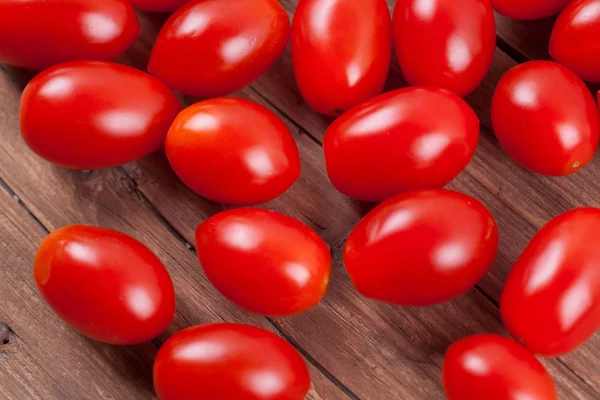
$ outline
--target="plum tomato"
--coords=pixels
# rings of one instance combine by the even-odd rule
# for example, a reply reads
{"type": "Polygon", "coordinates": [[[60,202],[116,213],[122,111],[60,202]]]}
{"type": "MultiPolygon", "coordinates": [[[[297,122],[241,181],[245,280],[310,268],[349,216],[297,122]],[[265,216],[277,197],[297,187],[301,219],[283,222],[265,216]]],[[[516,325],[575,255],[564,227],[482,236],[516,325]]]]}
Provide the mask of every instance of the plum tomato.
{"type": "Polygon", "coordinates": [[[496,46],[496,36],[494,14],[489,0],[397,0],[393,17],[394,42],[400,68],[406,80],[413,86],[434,86],[447,89],[461,96],[465,96],[472,92],[483,80],[491,66],[496,46]]]}
{"type": "Polygon", "coordinates": [[[530,61],[510,69],[500,80],[493,95],[491,113],[492,124],[497,138],[507,154],[523,167],[537,173],[552,176],[563,176],[573,173],[589,162],[595,154],[599,140],[599,119],[598,110],[591,94],[581,79],[574,73],[562,65],[548,61],[530,61]]]}
{"type": "Polygon", "coordinates": [[[59,317],[72,327],[87,337],[110,344],[129,345],[145,342],[157,336],[167,328],[174,316],[175,310],[175,295],[171,278],[160,260],[145,246],[131,237],[118,231],[85,225],[70,225],[53,231],[43,241],[34,261],[34,277],[42,296],[59,317]]]}
{"type": "Polygon", "coordinates": [[[426,306],[448,301],[468,291],[486,274],[496,255],[498,244],[498,229],[493,217],[483,204],[465,194],[443,189],[429,189],[408,192],[391,198],[371,210],[358,224],[351,233],[344,248],[344,263],[354,285],[361,294],[372,299],[405,306],[426,306]]]}
{"type": "Polygon", "coordinates": [[[570,352],[582,344],[600,328],[600,235],[600,208],[580,208],[565,213],[548,222],[534,237],[517,261],[508,278],[501,297],[501,312],[503,320],[509,332],[533,352],[546,356],[558,356],[570,352]]]}
{"type": "Polygon", "coordinates": [[[168,132],[165,145],[167,155],[170,163],[176,173],[185,184],[202,196],[217,202],[239,205],[253,205],[270,201],[285,192],[298,178],[301,171],[299,153],[294,139],[284,123],[271,112],[262,106],[246,100],[233,98],[216,98],[197,103],[187,108],[178,115],[168,132]]]}
{"type": "Polygon", "coordinates": [[[133,6],[142,11],[149,12],[159,12],[163,13],[168,12],[172,12],[176,10],[189,0],[129,0],[133,5],[133,6]]]}
{"type": "Polygon", "coordinates": [[[354,0],[301,0],[294,15],[292,30],[291,48],[293,67],[298,87],[302,96],[309,105],[318,112],[327,115],[337,115],[381,93],[387,77],[390,63],[392,43],[391,23],[389,11],[385,0],[358,1],[354,0]]]}
{"type": "Polygon", "coordinates": [[[226,298],[241,307],[252,312],[269,316],[284,316],[300,313],[313,307],[324,297],[330,278],[332,263],[330,252],[324,241],[312,230],[298,220],[276,212],[260,209],[247,208],[225,211],[215,215],[200,224],[196,231],[196,244],[199,261],[208,279],[226,298]]]}
{"type": "Polygon", "coordinates": [[[326,131],[323,144],[327,170],[330,180],[337,189],[348,196],[363,201],[378,202],[404,191],[414,189],[443,187],[456,177],[468,164],[475,152],[479,136],[479,121],[475,113],[464,100],[447,90],[430,87],[413,87],[385,93],[350,110],[337,119],[326,131]]]}
{"type": "Polygon", "coordinates": [[[491,0],[493,9],[499,13],[510,18],[518,20],[534,20],[546,18],[559,13],[571,0],[491,0]]]}
{"type": "Polygon", "coordinates": [[[172,88],[186,94],[205,98],[223,96],[241,89],[262,75],[277,59],[283,52],[289,41],[290,25],[287,14],[277,0],[236,0],[234,5],[230,1],[216,0],[193,0],[186,3],[173,14],[161,29],[151,54],[148,70],[172,88]]]}

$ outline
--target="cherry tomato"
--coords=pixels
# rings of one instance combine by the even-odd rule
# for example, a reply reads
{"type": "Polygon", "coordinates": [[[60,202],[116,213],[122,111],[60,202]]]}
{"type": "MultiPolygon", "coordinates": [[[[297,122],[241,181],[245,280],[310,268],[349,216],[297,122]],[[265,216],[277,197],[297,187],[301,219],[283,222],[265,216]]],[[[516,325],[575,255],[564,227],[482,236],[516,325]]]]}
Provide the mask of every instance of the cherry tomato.
{"type": "Polygon", "coordinates": [[[378,202],[400,192],[420,188],[443,187],[456,177],[467,165],[475,152],[479,135],[479,122],[475,113],[460,97],[444,89],[432,88],[407,88],[383,94],[350,110],[335,121],[326,132],[323,143],[328,175],[334,186],[344,194],[359,200],[378,202]]]}
{"type": "Polygon", "coordinates": [[[559,13],[571,0],[491,0],[492,6],[494,10],[501,14],[516,20],[533,20],[542,19],[559,13]]]}
{"type": "Polygon", "coordinates": [[[286,12],[276,0],[238,0],[234,2],[219,0],[192,0],[180,8],[170,17],[161,30],[152,51],[148,70],[172,88],[189,95],[204,97],[212,97],[223,96],[241,89],[259,77],[274,63],[284,50],[289,40],[290,25],[286,12]]]}
{"type": "Polygon", "coordinates": [[[21,100],[20,123],[23,137],[32,150],[44,159],[67,168],[82,169],[98,169],[120,165],[140,158],[156,150],[162,146],[170,124],[181,109],[181,105],[171,91],[160,81],[148,74],[127,66],[108,62],[78,61],[58,65],[38,74],[25,88],[21,100]]]}
{"type": "Polygon", "coordinates": [[[113,60],[122,54],[136,39],[140,31],[140,26],[134,11],[127,0],[2,0],[0,4],[0,62],[36,70],[41,70],[53,65],[72,60],[113,60]]]}
{"type": "Polygon", "coordinates": [[[558,62],[564,65],[577,74],[583,79],[592,82],[600,82],[600,46],[598,46],[598,38],[600,38],[600,0],[581,0],[574,1],[565,8],[556,21],[551,36],[549,50],[552,57],[558,62]]]}
{"type": "Polygon", "coordinates": [[[391,54],[391,26],[390,15],[385,0],[372,0],[364,2],[353,0],[300,0],[293,18],[291,49],[294,72],[300,92],[308,104],[318,112],[328,115],[337,115],[382,92],[388,73],[391,54]]]}
{"type": "Polygon", "coordinates": [[[148,12],[171,12],[177,10],[181,6],[189,0],[129,0],[134,6],[140,10],[148,12]]]}
{"type": "Polygon", "coordinates": [[[501,301],[501,313],[506,326],[513,336],[521,341],[534,352],[546,356],[557,356],[570,352],[583,343],[600,328],[600,235],[600,209],[592,208],[580,208],[563,214],[546,224],[534,237],[516,263],[509,276],[503,291],[501,301]]]}
{"type": "Polygon", "coordinates": [[[344,249],[344,263],[357,290],[365,296],[373,299],[405,306],[426,306],[448,301],[464,293],[471,288],[486,274],[496,255],[498,244],[498,232],[496,222],[484,205],[467,195],[443,189],[430,189],[404,193],[396,196],[377,206],[362,219],[350,234],[344,249]]]}
{"type": "Polygon", "coordinates": [[[259,105],[246,100],[231,98],[219,98],[204,101],[193,105],[181,112],[169,130],[165,144],[166,152],[172,167],[183,182],[202,196],[214,201],[228,204],[249,205],[264,203],[277,197],[287,190],[300,176],[300,161],[297,147],[291,134],[283,122],[267,109],[259,105]]]}
{"type": "Polygon", "coordinates": [[[170,276],[158,258],[145,246],[131,237],[117,231],[84,225],[71,225],[56,230],[44,239],[36,256],[34,264],[34,276],[40,292],[50,306],[65,322],[84,335],[96,340],[112,344],[128,345],[148,341],[164,331],[175,315],[175,294],[170,276]]]}
{"type": "Polygon", "coordinates": [[[492,100],[491,117],[495,133],[502,147],[520,165],[534,172],[546,175],[559,176],[571,174],[589,162],[594,156],[599,140],[599,116],[594,99],[585,85],[574,73],[557,63],[546,61],[532,61],[517,66],[508,71],[499,82],[492,100]]]}
{"type": "Polygon", "coordinates": [[[448,400],[506,400],[510,399],[545,400],[557,400],[557,395],[553,380],[541,363],[525,348],[519,344],[507,338],[498,335],[488,334],[479,334],[461,340],[451,345],[446,354],[443,365],[442,374],[443,385],[448,400]]]}
{"type": "Polygon", "coordinates": [[[310,386],[310,375],[300,354],[287,342],[271,332],[252,326],[229,323],[221,323],[195,326],[178,332],[166,341],[159,351],[155,360],[153,373],[156,392],[161,400],[303,400],[307,394],[310,386]]]}
{"type": "Polygon", "coordinates": [[[285,215],[261,209],[237,209],[222,212],[208,219],[198,226],[196,233],[196,244],[200,263],[208,279],[226,298],[241,307],[255,313],[272,316],[282,316],[300,313],[314,307],[324,296],[329,282],[332,262],[330,252],[324,241],[311,229],[299,221],[285,215]]]}

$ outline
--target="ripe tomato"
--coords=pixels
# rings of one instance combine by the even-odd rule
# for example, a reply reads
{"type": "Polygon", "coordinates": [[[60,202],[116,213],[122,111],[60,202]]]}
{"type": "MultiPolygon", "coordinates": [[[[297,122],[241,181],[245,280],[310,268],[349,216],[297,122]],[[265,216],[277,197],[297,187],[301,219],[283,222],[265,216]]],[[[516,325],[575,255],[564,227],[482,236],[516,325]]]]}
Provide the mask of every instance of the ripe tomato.
{"type": "Polygon", "coordinates": [[[372,0],[365,2],[353,0],[300,0],[293,19],[291,49],[294,72],[300,92],[308,104],[318,112],[328,115],[337,115],[380,93],[385,83],[388,73],[391,54],[391,26],[390,15],[385,0],[372,0]]]}
{"type": "Polygon", "coordinates": [[[553,380],[541,363],[525,348],[519,344],[507,338],[498,335],[488,334],[479,334],[461,340],[451,345],[446,353],[443,365],[442,374],[443,385],[448,400],[505,400],[509,399],[546,400],[556,400],[557,396],[553,380]]]}
{"type": "Polygon", "coordinates": [[[183,182],[202,196],[217,202],[240,205],[251,205],[267,202],[281,195],[296,181],[300,174],[300,159],[296,144],[285,124],[266,108],[246,100],[231,98],[220,98],[203,101],[186,108],[176,119],[169,130],[165,144],[166,152],[172,167],[183,182]]]}
{"type": "Polygon", "coordinates": [[[134,6],[140,10],[148,12],[171,12],[177,10],[181,6],[189,0],[129,0],[134,6]]]}
{"type": "Polygon", "coordinates": [[[127,0],[3,0],[0,4],[0,62],[31,69],[41,70],[53,65],[72,60],[113,60],[122,54],[136,39],[140,31],[140,26],[134,11],[127,0]]]}
{"type": "Polygon", "coordinates": [[[151,54],[148,70],[172,88],[189,95],[204,97],[212,97],[223,96],[243,88],[264,73],[279,57],[288,43],[290,26],[286,12],[276,0],[238,0],[233,3],[221,0],[192,0],[177,10],[164,25],[159,34],[151,54]]]}
{"type": "Polygon", "coordinates": [[[155,360],[153,374],[156,391],[160,400],[182,400],[186,399],[205,400],[304,400],[310,386],[310,375],[300,354],[287,342],[271,332],[252,326],[229,323],[221,323],[195,326],[178,332],[166,341],[159,351],[155,360]]]}
{"type": "Polygon", "coordinates": [[[554,176],[561,176],[571,174],[589,162],[595,154],[599,140],[599,116],[594,100],[584,83],[571,71],[557,63],[546,61],[532,61],[514,67],[505,74],[497,85],[492,101],[491,115],[494,131],[504,150],[520,165],[536,173],[554,176]]]}
{"type": "Polygon", "coordinates": [[[36,256],[34,264],[34,276],[40,292],[52,309],[67,323],[81,333],[93,339],[112,344],[128,345],[148,341],[164,331],[175,315],[175,295],[170,276],[158,258],[145,246],[131,237],[117,231],[84,225],[70,225],[54,231],[44,239],[36,256]]]}
{"type": "Polygon", "coordinates": [[[506,326],[513,336],[521,341],[534,352],[546,356],[557,356],[570,352],[580,345],[600,328],[600,235],[600,209],[592,208],[580,208],[563,214],[546,224],[534,237],[516,263],[509,276],[503,291],[501,301],[501,313],[506,326]]]}
{"type": "Polygon", "coordinates": [[[363,218],[350,234],[344,249],[344,263],[357,290],[365,296],[373,299],[406,306],[426,306],[448,301],[464,293],[471,288],[486,274],[496,255],[498,244],[498,232],[495,220],[486,207],[476,200],[464,194],[442,189],[432,189],[408,192],[394,197],[376,207],[363,218]]]}
{"type": "Polygon", "coordinates": [[[571,0],[491,0],[492,6],[494,10],[501,14],[516,20],[533,20],[542,19],[559,13],[571,0]]]}
{"type": "Polygon", "coordinates": [[[358,200],[378,202],[400,192],[420,188],[443,187],[456,177],[467,165],[475,152],[479,135],[479,122],[475,113],[460,97],[444,89],[432,88],[407,88],[383,94],[350,110],[335,121],[326,132],[323,143],[328,175],[334,186],[343,193],[358,200]]]}
{"type": "Polygon", "coordinates": [[[285,215],[261,209],[237,209],[222,212],[208,219],[198,226],[196,233],[196,244],[200,263],[208,279],[226,298],[241,307],[255,313],[272,316],[282,316],[300,313],[313,307],[324,297],[330,278],[332,259],[327,245],[315,232],[299,221],[285,215]]]}
{"type": "Polygon", "coordinates": [[[80,61],[61,64],[44,71],[35,77],[26,87],[21,98],[20,123],[23,137],[32,150],[44,159],[67,168],[82,169],[98,169],[120,165],[142,157],[162,147],[169,126],[182,107],[170,90],[160,81],[148,74],[127,66],[108,62],[80,61]]]}
{"type": "Polygon", "coordinates": [[[600,0],[581,0],[574,1],[565,8],[556,21],[551,36],[549,50],[552,57],[558,62],[566,66],[585,80],[592,82],[600,82],[600,46],[598,46],[598,38],[600,38],[600,0]]]}

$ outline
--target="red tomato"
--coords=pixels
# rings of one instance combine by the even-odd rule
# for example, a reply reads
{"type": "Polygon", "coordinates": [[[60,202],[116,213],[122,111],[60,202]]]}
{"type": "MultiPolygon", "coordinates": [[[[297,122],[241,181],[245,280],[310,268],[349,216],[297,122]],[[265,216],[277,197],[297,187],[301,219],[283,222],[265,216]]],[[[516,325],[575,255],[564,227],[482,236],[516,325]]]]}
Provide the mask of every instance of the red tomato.
{"type": "Polygon", "coordinates": [[[140,26],[134,11],[127,0],[2,0],[0,4],[0,62],[31,69],[41,70],[53,65],[72,60],[112,60],[121,55],[136,39],[140,31],[140,26]]]}
{"type": "Polygon", "coordinates": [[[177,10],[181,6],[189,0],[129,0],[133,5],[140,10],[148,12],[171,12],[177,10]]]}
{"type": "Polygon", "coordinates": [[[299,221],[285,215],[261,209],[236,209],[222,212],[208,219],[198,226],[196,233],[196,242],[199,261],[208,279],[226,298],[241,307],[255,313],[272,316],[282,316],[300,313],[314,307],[324,296],[329,282],[332,262],[330,252],[324,241],[311,229],[299,221]]]}
{"type": "Polygon", "coordinates": [[[458,96],[445,90],[436,88],[407,88],[381,95],[350,110],[335,121],[326,132],[323,143],[328,175],[334,186],[343,193],[358,200],[378,202],[400,192],[420,188],[443,187],[456,177],[467,165],[475,152],[479,135],[479,121],[473,110],[458,96]]]}
{"type": "Polygon", "coordinates": [[[448,400],[506,400],[510,399],[545,400],[556,400],[557,396],[555,386],[551,377],[543,366],[529,351],[519,344],[507,338],[498,335],[488,334],[479,334],[461,340],[451,345],[445,356],[442,373],[443,385],[448,400]]]}
{"type": "Polygon", "coordinates": [[[354,0],[300,0],[293,19],[291,48],[294,72],[299,89],[306,102],[315,110],[325,115],[337,115],[380,93],[385,83],[388,73],[391,54],[391,26],[390,15],[385,0],[358,1],[354,0]]]}
{"type": "Polygon", "coordinates": [[[532,61],[514,67],[503,76],[495,90],[492,102],[491,115],[494,131],[502,147],[520,165],[536,173],[554,176],[561,176],[571,174],[589,162],[595,154],[599,140],[599,116],[594,100],[584,83],[571,71],[557,63],[546,61],[532,61]]]}
{"type": "Polygon", "coordinates": [[[573,2],[567,6],[557,19],[552,32],[549,48],[550,55],[558,62],[566,66],[585,80],[592,82],[600,82],[600,47],[598,43],[600,36],[600,0],[580,0],[573,2]]]}
{"type": "Polygon", "coordinates": [[[426,306],[448,301],[464,293],[471,288],[486,274],[496,255],[498,244],[498,232],[495,220],[486,207],[473,198],[457,192],[441,189],[433,189],[408,192],[394,197],[376,207],[363,218],[350,234],[344,249],[344,263],[357,290],[365,296],[373,299],[406,306],[426,306]]]}
{"type": "Polygon", "coordinates": [[[44,239],[36,256],[34,264],[34,276],[41,294],[56,313],[67,323],[81,333],[93,339],[112,344],[128,345],[148,341],[164,331],[175,315],[175,295],[170,276],[158,258],[145,246],[131,237],[117,231],[84,225],[70,225],[54,231],[44,239]]]}
{"type": "Polygon", "coordinates": [[[394,39],[399,65],[406,80],[412,85],[430,85],[444,88],[463,96],[472,92],[483,80],[490,68],[495,51],[496,37],[494,16],[489,0],[398,0],[395,7],[393,19],[394,39]]]}
{"type": "Polygon", "coordinates": [[[531,20],[542,19],[559,13],[571,0],[491,0],[493,9],[499,13],[508,17],[519,20],[531,20]]]}
{"type": "Polygon", "coordinates": [[[150,75],[127,66],[106,62],[80,61],[62,64],[46,70],[35,77],[26,87],[21,98],[20,123],[23,137],[32,150],[44,159],[67,168],[82,169],[98,169],[120,165],[140,158],[162,147],[169,126],[182,107],[177,99],[163,83],[150,75]]]}
{"type": "Polygon", "coordinates": [[[160,400],[304,400],[310,386],[310,375],[300,354],[287,342],[271,332],[252,326],[228,323],[201,325],[186,329],[177,333],[167,340],[158,352],[154,365],[154,384],[160,400]]]}
{"type": "Polygon", "coordinates": [[[165,144],[166,152],[172,167],[183,182],[202,196],[217,202],[240,205],[251,205],[267,202],[281,195],[296,181],[300,174],[300,162],[298,150],[294,140],[284,123],[266,108],[246,100],[231,98],[218,98],[197,103],[185,109],[176,119],[169,130],[165,144]]]}
{"type": "Polygon", "coordinates": [[[570,352],[583,343],[600,328],[600,235],[600,209],[592,208],[580,208],[563,214],[546,224],[534,237],[516,263],[509,276],[503,291],[501,301],[501,313],[506,326],[513,336],[521,341],[534,352],[546,356],[557,356],[570,352]]]}
{"type": "Polygon", "coordinates": [[[215,97],[225,95],[241,89],[259,77],[274,63],[284,50],[289,40],[290,25],[286,12],[276,0],[238,0],[234,2],[219,0],[192,0],[177,10],[164,25],[155,43],[148,68],[151,73],[158,77],[174,89],[186,94],[203,97],[215,97]]]}

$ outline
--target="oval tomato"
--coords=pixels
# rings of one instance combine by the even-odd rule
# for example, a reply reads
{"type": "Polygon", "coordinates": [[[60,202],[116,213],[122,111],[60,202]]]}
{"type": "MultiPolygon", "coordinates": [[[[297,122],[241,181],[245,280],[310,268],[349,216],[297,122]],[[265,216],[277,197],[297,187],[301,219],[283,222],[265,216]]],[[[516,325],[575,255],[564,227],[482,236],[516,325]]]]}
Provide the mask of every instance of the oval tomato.
{"type": "Polygon", "coordinates": [[[195,326],[178,332],[166,341],[157,354],[153,369],[154,383],[158,397],[162,400],[181,400],[185,399],[208,400],[304,400],[310,386],[310,375],[300,354],[287,342],[271,332],[252,326],[228,323],[195,326]]]}
{"type": "Polygon", "coordinates": [[[344,249],[344,263],[357,290],[366,297],[405,306],[426,306],[448,301],[464,293],[471,288],[486,274],[496,255],[498,244],[498,232],[496,222],[484,205],[469,196],[457,192],[441,189],[432,189],[409,192],[396,196],[377,206],[362,219],[350,234],[344,249]]]}
{"type": "Polygon", "coordinates": [[[82,169],[97,169],[117,166],[140,158],[156,150],[162,146],[170,124],[181,109],[181,105],[171,91],[160,81],[148,74],[127,66],[106,62],[81,61],[62,64],[44,71],[31,80],[25,89],[21,99],[20,124],[23,137],[32,150],[44,159],[67,168],[82,169]]]}
{"type": "Polygon", "coordinates": [[[501,303],[501,313],[506,326],[513,336],[521,341],[534,352],[546,356],[557,356],[570,352],[580,345],[600,328],[600,270],[598,266],[600,262],[600,209],[592,208],[580,208],[563,214],[546,224],[535,236],[517,261],[510,273],[502,294],[501,303]]]}
{"type": "Polygon", "coordinates": [[[148,12],[171,12],[176,10],[189,0],[129,0],[134,6],[140,10],[148,12]]]}
{"type": "Polygon", "coordinates": [[[223,96],[243,88],[264,73],[276,60],[284,50],[289,40],[290,25],[286,12],[276,0],[237,0],[233,6],[231,2],[219,0],[192,0],[177,10],[164,25],[159,34],[152,51],[148,70],[172,88],[189,95],[204,97],[212,97],[223,96]]]}
{"type": "Polygon", "coordinates": [[[208,100],[192,105],[179,114],[168,133],[165,145],[167,155],[171,165],[182,181],[200,195],[214,201],[228,204],[249,205],[267,202],[281,195],[296,181],[300,174],[300,162],[298,150],[293,137],[283,122],[267,109],[259,105],[243,99],[226,98],[208,100]]]}
{"type": "Polygon", "coordinates": [[[503,15],[518,20],[533,20],[542,19],[559,13],[571,0],[491,0],[492,6],[494,10],[503,15]]]}
{"type": "Polygon", "coordinates": [[[595,154],[599,140],[599,121],[598,110],[593,98],[585,84],[571,71],[557,63],[546,61],[532,61],[514,67],[505,74],[497,85],[492,101],[491,116],[494,131],[502,147],[520,165],[536,173],[554,176],[561,176],[571,174],[589,162],[595,154]]]}
{"type": "Polygon", "coordinates": [[[525,348],[519,344],[507,338],[498,335],[488,334],[479,334],[461,340],[451,345],[446,353],[443,365],[442,374],[443,385],[448,400],[478,400],[482,399],[491,400],[523,399],[532,400],[556,400],[557,396],[553,380],[542,364],[525,348]]]}
{"type": "Polygon", "coordinates": [[[131,237],[117,231],[84,225],[71,225],[56,230],[44,239],[35,258],[34,275],[37,285],[43,297],[60,318],[82,334],[96,340],[112,344],[129,345],[148,341],[163,332],[173,319],[175,311],[175,294],[170,276],[158,258],[145,246],[131,237]]]}
{"type": "Polygon", "coordinates": [[[565,8],[556,21],[550,39],[549,52],[553,59],[567,67],[585,80],[592,82],[600,82],[600,46],[598,46],[598,38],[600,38],[600,0],[580,0],[574,1],[565,8]]]}
{"type": "Polygon", "coordinates": [[[421,188],[443,187],[456,177],[467,165],[475,152],[479,135],[479,122],[475,113],[460,97],[446,90],[435,88],[407,88],[383,94],[350,110],[335,121],[326,132],[323,143],[328,175],[334,186],[344,194],[359,200],[377,202],[403,191],[421,188]]]}
{"type": "Polygon", "coordinates": [[[490,68],[495,51],[496,37],[494,15],[489,0],[400,0],[396,3],[393,19],[394,41],[399,65],[406,80],[412,85],[430,85],[444,88],[463,96],[472,92],[483,80],[490,68]]]}
{"type": "Polygon", "coordinates": [[[315,232],[299,221],[280,213],[259,209],[236,209],[222,212],[208,219],[198,226],[196,233],[196,242],[199,261],[208,279],[226,298],[241,307],[255,313],[272,316],[282,316],[300,313],[313,307],[324,297],[330,278],[332,259],[327,245],[315,232]]]}
{"type": "Polygon", "coordinates": [[[391,54],[391,26],[390,15],[385,0],[372,0],[365,2],[353,0],[301,0],[298,5],[293,19],[291,47],[293,66],[296,79],[301,95],[310,106],[320,113],[328,115],[337,115],[380,93],[384,86],[388,73],[391,54]]]}
{"type": "Polygon", "coordinates": [[[113,60],[122,54],[136,39],[140,31],[140,26],[134,11],[127,0],[119,0],[3,0],[0,4],[0,62],[31,69],[41,70],[53,65],[72,60],[113,60]]]}

